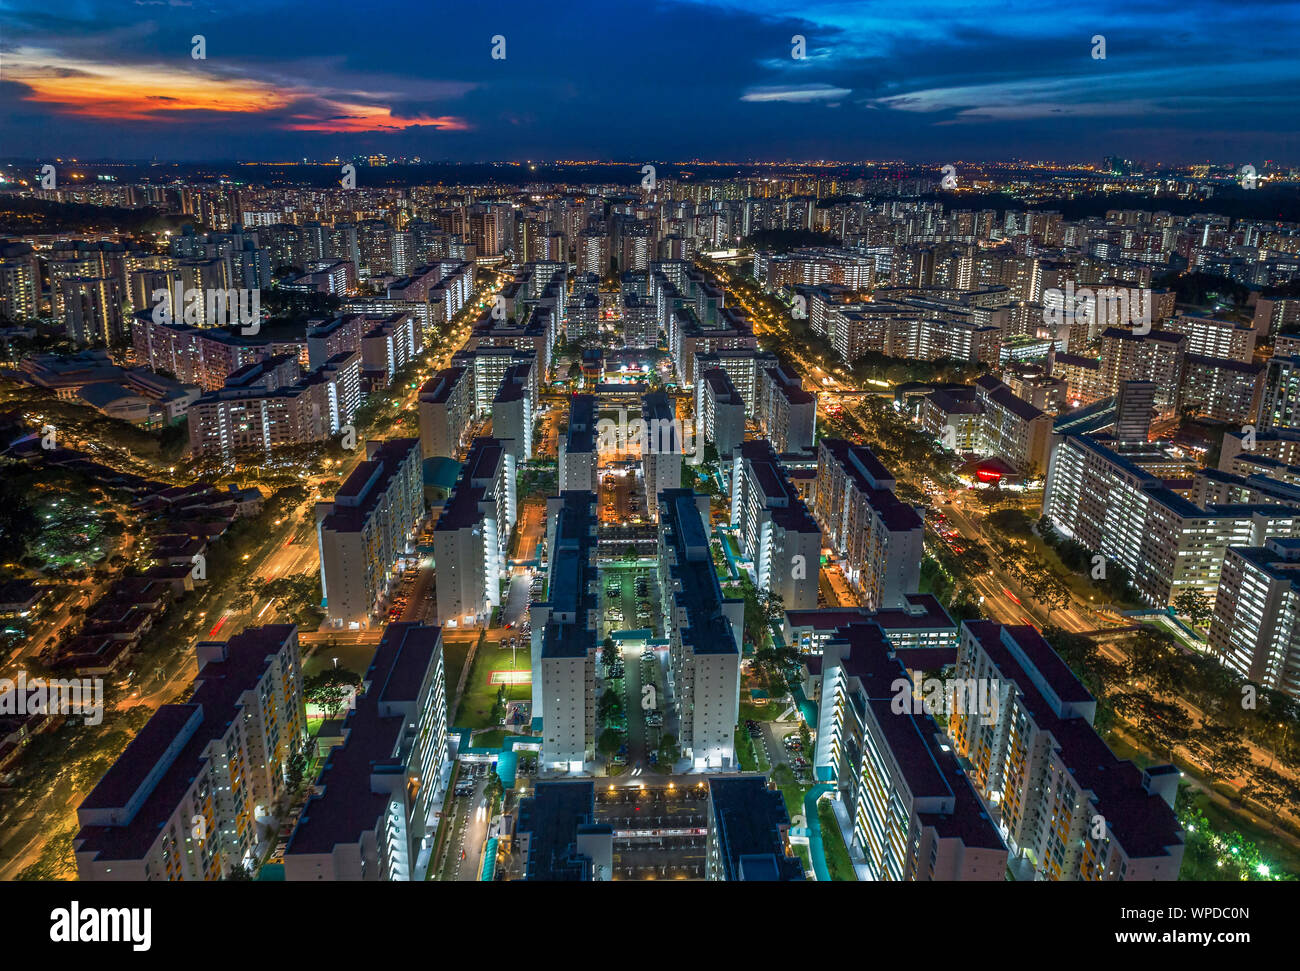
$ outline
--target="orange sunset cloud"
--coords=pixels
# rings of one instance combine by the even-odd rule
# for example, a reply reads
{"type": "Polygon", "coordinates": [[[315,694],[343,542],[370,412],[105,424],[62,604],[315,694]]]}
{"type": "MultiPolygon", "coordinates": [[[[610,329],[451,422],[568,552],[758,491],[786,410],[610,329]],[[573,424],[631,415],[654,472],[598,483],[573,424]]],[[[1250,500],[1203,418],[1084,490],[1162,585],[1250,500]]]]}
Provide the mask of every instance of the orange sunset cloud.
{"type": "Polygon", "coordinates": [[[396,131],[412,127],[429,127],[451,131],[469,130],[470,124],[457,116],[398,118],[390,107],[339,101],[315,91],[248,78],[221,77],[203,73],[202,62],[178,65],[135,65],[107,64],[67,58],[42,51],[20,49],[6,57],[6,79],[18,82],[30,89],[25,101],[50,105],[61,114],[108,120],[168,122],[181,120],[182,113],[194,111],[255,114],[286,112],[286,120],[276,126],[297,132],[350,133],[396,131]]]}

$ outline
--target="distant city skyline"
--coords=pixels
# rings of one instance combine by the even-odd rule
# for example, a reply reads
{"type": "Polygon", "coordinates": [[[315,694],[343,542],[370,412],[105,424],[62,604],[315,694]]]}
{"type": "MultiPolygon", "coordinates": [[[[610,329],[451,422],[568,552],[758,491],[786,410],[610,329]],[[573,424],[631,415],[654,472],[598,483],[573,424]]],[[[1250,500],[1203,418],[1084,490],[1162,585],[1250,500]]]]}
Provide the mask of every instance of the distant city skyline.
{"type": "Polygon", "coordinates": [[[579,0],[557,10],[512,2],[447,9],[404,2],[377,8],[325,0],[309,10],[287,3],[82,2],[56,8],[15,0],[0,11],[0,138],[11,156],[199,160],[326,159],[378,153],[443,161],[668,159],[796,161],[906,158],[919,163],[1007,159],[1094,160],[1110,154],[1166,163],[1300,161],[1300,136],[1283,120],[1300,115],[1300,68],[1293,56],[1300,25],[1294,5],[1257,1],[1234,5],[1156,1],[1138,7],[1107,1],[1100,9],[1056,11],[1025,2],[1001,3],[994,13],[945,0],[914,12],[818,0],[795,8],[765,0],[684,0],[618,7],[579,0]],[[1098,35],[1105,38],[1105,60],[1093,57],[1098,35]],[[492,58],[495,37],[504,38],[504,58],[492,58]],[[202,36],[203,59],[193,58],[194,36],[202,36]]]}

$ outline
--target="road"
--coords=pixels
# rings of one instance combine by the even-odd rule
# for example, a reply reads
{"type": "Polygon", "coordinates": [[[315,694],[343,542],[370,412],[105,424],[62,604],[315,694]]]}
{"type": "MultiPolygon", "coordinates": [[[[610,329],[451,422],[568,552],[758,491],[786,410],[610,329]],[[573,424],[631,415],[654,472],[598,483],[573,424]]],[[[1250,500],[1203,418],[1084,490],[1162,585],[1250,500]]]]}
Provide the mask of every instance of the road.
{"type": "Polygon", "coordinates": [[[645,723],[646,712],[642,710],[641,648],[623,648],[620,652],[625,668],[624,689],[624,703],[628,726],[627,741],[627,763],[633,772],[639,767],[642,772],[649,766],[649,754],[647,746],[648,729],[645,723]]]}
{"type": "Polygon", "coordinates": [[[459,839],[453,846],[452,851],[457,857],[464,851],[464,859],[454,863],[454,881],[474,882],[479,880],[481,873],[481,858],[490,820],[488,813],[486,794],[486,777],[476,782],[471,796],[455,798],[456,812],[461,814],[461,824],[459,828],[459,839]]]}
{"type": "Polygon", "coordinates": [[[536,496],[521,497],[519,515],[515,529],[515,537],[512,557],[519,561],[527,561],[532,559],[545,536],[546,522],[546,506],[544,497],[536,496]]]}
{"type": "MultiPolygon", "coordinates": [[[[975,577],[970,581],[982,599],[981,607],[990,618],[1006,624],[1023,625],[1028,621],[1041,629],[1049,625],[1076,632],[1092,630],[1115,623],[1102,615],[1085,609],[1073,602],[1069,607],[1056,609],[1049,612],[1038,604],[1013,576],[996,561],[996,556],[990,556],[992,566],[989,573],[975,577]]],[[[959,497],[955,502],[941,502],[939,506],[962,537],[971,541],[983,541],[984,537],[959,497]]],[[[945,542],[938,534],[932,531],[929,538],[934,542],[945,542]]]]}

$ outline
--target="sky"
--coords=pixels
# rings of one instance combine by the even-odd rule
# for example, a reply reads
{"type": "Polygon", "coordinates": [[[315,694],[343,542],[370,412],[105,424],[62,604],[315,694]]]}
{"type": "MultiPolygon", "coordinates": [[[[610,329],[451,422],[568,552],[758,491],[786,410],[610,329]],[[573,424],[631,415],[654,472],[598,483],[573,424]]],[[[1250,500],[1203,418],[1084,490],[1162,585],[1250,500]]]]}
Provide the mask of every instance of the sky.
{"type": "Polygon", "coordinates": [[[627,0],[355,2],[259,0],[0,0],[0,156],[182,160],[294,160],[383,154],[453,161],[558,159],[774,161],[896,159],[937,163],[1019,159],[1098,162],[1107,154],[1154,162],[1300,163],[1300,3],[1257,0],[1123,0],[1053,5],[1021,0],[907,3],[831,0],[627,0]],[[195,35],[202,35],[205,59],[194,59],[195,35]],[[1105,39],[1105,59],[1093,57],[1098,34],[1105,39]],[[806,56],[793,58],[797,34],[806,56]]]}

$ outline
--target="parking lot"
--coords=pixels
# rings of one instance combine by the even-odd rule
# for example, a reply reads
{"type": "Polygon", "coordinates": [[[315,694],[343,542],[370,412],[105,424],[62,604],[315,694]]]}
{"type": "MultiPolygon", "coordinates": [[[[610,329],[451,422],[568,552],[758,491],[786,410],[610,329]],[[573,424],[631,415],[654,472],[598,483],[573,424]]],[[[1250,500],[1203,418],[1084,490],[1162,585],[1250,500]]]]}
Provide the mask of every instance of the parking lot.
{"type": "Polygon", "coordinates": [[[600,517],[602,522],[613,523],[637,523],[648,519],[644,498],[635,469],[626,469],[607,473],[601,477],[601,504],[600,517]]]}
{"type": "Polygon", "coordinates": [[[596,820],[614,828],[614,880],[704,879],[707,851],[707,790],[702,786],[620,787],[596,791],[596,820]]]}
{"type": "Polygon", "coordinates": [[[660,597],[654,566],[619,566],[606,564],[601,569],[602,637],[610,631],[632,629],[651,628],[656,636],[662,636],[662,619],[659,607],[660,597]]]}
{"type": "Polygon", "coordinates": [[[423,622],[435,612],[432,568],[425,569],[410,569],[404,572],[391,591],[385,622],[423,622]]]}

